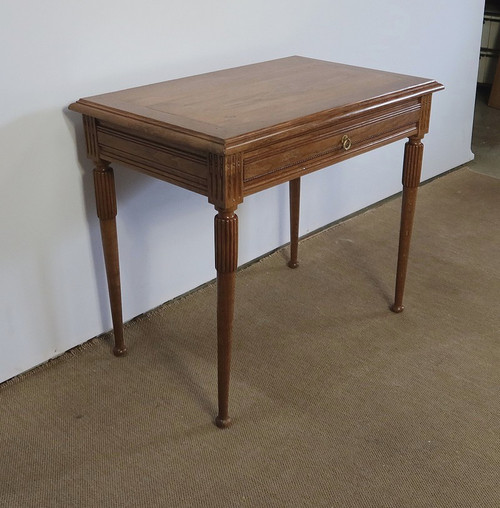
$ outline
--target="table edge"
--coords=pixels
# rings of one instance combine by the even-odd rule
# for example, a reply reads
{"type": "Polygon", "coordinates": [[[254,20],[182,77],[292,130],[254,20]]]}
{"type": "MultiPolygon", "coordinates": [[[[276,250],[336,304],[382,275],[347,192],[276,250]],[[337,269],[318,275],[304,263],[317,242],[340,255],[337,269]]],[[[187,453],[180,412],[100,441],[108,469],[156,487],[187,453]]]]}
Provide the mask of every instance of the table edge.
{"type": "Polygon", "coordinates": [[[369,111],[375,108],[422,96],[431,94],[444,89],[444,85],[434,80],[427,81],[404,89],[378,96],[362,101],[328,109],[297,118],[233,136],[220,137],[142,116],[98,104],[86,99],[81,99],[69,105],[68,109],[99,120],[109,122],[146,135],[153,134],[168,141],[176,140],[190,144],[194,141],[213,153],[221,153],[232,152],[246,143],[278,134],[282,135],[288,130],[314,123],[319,124],[323,121],[330,121],[334,118],[344,118],[352,114],[358,114],[369,111]]]}

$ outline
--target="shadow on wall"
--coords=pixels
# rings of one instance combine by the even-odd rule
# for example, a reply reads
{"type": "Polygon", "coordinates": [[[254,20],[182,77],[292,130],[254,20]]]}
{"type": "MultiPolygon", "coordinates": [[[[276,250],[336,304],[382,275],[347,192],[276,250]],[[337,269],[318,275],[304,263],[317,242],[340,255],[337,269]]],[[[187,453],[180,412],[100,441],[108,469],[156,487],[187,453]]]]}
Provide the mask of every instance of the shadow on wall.
{"type": "Polygon", "coordinates": [[[93,193],[93,162],[86,157],[86,146],[82,119],[81,115],[70,111],[66,107],[63,111],[67,125],[72,132],[76,148],[76,153],[80,168],[82,183],[82,191],[91,249],[93,263],[97,285],[101,321],[107,330],[112,326],[110,317],[109,302],[107,295],[106,277],[105,273],[98,221],[95,210],[95,201],[93,193]]]}
{"type": "MultiPolygon", "coordinates": [[[[0,254],[0,340],[1,344],[0,375],[5,380],[67,350],[112,327],[98,220],[96,216],[93,186],[92,163],[86,156],[81,116],[66,109],[52,108],[21,117],[0,128],[0,152],[2,160],[2,196],[0,203],[2,248],[0,254]]],[[[118,200],[117,224],[120,246],[124,319],[128,320],[215,277],[213,242],[213,219],[215,211],[207,198],[117,165],[115,171],[118,200]]],[[[276,246],[277,238],[288,241],[288,193],[286,185],[249,198],[238,209],[241,231],[240,262],[244,263],[276,246]],[[273,199],[277,197],[279,208],[274,209],[273,199]],[[251,207],[252,213],[244,213],[251,207]]]]}
{"type": "Polygon", "coordinates": [[[75,340],[81,325],[76,317],[81,308],[87,305],[86,297],[91,290],[86,293],[81,291],[82,272],[76,274],[73,268],[78,262],[77,256],[85,247],[78,225],[78,201],[73,197],[74,173],[68,170],[71,166],[70,138],[59,109],[48,109],[18,118],[0,128],[0,152],[2,160],[2,195],[0,202],[2,248],[0,252],[0,337],[2,341],[2,358],[6,363],[0,366],[2,378],[10,377],[73,346],[66,341],[75,340]]]}
{"type": "MultiPolygon", "coordinates": [[[[203,274],[214,270],[212,236],[213,207],[208,202],[206,197],[198,195],[117,164],[111,164],[114,171],[118,206],[117,225],[120,256],[123,308],[125,321],[179,294],[176,278],[185,279],[181,282],[185,292],[206,281],[203,274]],[[208,252],[212,254],[196,261],[196,267],[190,267],[186,256],[180,256],[179,251],[198,252],[208,252]],[[201,214],[207,223],[204,235],[187,235],[186,231],[199,224],[201,214]],[[159,298],[150,292],[158,291],[158,286],[165,288],[163,297],[159,298]],[[200,280],[191,282],[190,275],[200,280]],[[165,249],[173,244],[179,248],[165,249]],[[158,279],[164,279],[164,284],[158,284],[158,279]]],[[[96,279],[98,288],[99,307],[104,328],[111,329],[111,322],[99,225],[96,213],[93,180],[93,162],[87,158],[82,120],[80,114],[65,110],[66,121],[73,132],[82,178],[82,189],[96,279]]]]}
{"type": "MultiPolygon", "coordinates": [[[[191,192],[117,164],[113,164],[118,205],[117,225],[120,256],[123,307],[126,320],[215,278],[213,236],[213,218],[216,212],[206,197],[191,192]]],[[[277,247],[289,241],[288,200],[288,184],[277,187],[247,198],[237,209],[240,227],[240,255],[239,264],[243,264],[277,247]],[[274,208],[273,201],[276,205],[274,216],[269,217],[269,205],[274,208]],[[245,212],[251,208],[252,214],[245,212]]],[[[106,329],[111,329],[106,281],[98,220],[96,216],[92,169],[94,164],[87,158],[83,127],[80,114],[65,110],[66,119],[76,141],[77,155],[81,170],[83,195],[93,258],[98,286],[98,294],[101,317],[106,329]]]]}

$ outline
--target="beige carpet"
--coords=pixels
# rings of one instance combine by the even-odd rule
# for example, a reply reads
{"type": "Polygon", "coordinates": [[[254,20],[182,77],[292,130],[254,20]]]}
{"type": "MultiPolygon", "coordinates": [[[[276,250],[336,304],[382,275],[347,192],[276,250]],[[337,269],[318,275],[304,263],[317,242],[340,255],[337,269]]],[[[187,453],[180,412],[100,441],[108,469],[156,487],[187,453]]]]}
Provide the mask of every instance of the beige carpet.
{"type": "Polygon", "coordinates": [[[81,350],[0,388],[2,411],[0,423],[0,506],[5,507],[395,507],[500,507],[500,181],[462,169],[423,186],[420,192],[403,314],[395,315],[388,310],[393,291],[400,199],[395,199],[300,243],[300,269],[290,270],[285,265],[286,251],[279,251],[238,273],[231,402],[234,427],[221,431],[213,425],[216,403],[214,286],[207,287],[137,319],[125,327],[130,356],[118,359],[111,355],[108,339],[95,339],[81,350]]]}

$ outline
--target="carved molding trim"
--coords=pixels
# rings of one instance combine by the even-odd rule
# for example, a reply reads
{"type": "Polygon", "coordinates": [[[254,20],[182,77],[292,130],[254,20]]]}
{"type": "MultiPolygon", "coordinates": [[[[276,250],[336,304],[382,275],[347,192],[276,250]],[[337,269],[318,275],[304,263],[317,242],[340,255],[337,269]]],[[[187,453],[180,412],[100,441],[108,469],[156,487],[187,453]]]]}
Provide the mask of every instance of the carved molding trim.
{"type": "Polygon", "coordinates": [[[403,172],[402,182],[405,187],[418,187],[420,180],[423,156],[423,144],[420,138],[416,137],[411,137],[405,145],[403,172]]]}
{"type": "Polygon", "coordinates": [[[218,273],[226,273],[236,271],[237,267],[238,241],[238,216],[233,212],[219,212],[215,217],[214,221],[215,241],[215,267],[218,273]]]}
{"type": "Polygon", "coordinates": [[[113,219],[117,213],[117,209],[115,189],[113,170],[106,163],[100,162],[94,170],[94,186],[95,190],[97,214],[100,220],[104,220],[113,219]]]}
{"type": "Polygon", "coordinates": [[[239,153],[227,156],[209,153],[209,177],[208,196],[209,202],[224,210],[233,209],[243,200],[243,175],[242,154],[239,153]]]}
{"type": "Polygon", "coordinates": [[[88,158],[95,160],[99,158],[98,152],[97,130],[96,119],[83,114],[83,122],[85,134],[86,142],[87,154],[88,158]]]}
{"type": "Polygon", "coordinates": [[[418,125],[418,134],[421,139],[429,130],[430,118],[431,108],[432,94],[427,94],[429,95],[424,95],[421,99],[421,112],[420,119],[418,125]]]}
{"type": "Polygon", "coordinates": [[[97,127],[99,145],[99,157],[111,161],[123,164],[150,175],[202,194],[207,195],[208,164],[206,154],[201,154],[144,138],[137,135],[124,132],[101,121],[97,127]]]}

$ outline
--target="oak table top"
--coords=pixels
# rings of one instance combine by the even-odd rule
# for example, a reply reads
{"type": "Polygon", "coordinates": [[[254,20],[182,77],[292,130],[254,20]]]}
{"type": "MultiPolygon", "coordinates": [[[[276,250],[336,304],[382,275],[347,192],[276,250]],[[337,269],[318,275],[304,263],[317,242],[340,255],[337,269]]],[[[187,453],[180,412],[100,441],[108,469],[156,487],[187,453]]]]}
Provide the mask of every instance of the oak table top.
{"type": "Polygon", "coordinates": [[[258,133],[280,125],[285,128],[307,122],[309,116],[321,113],[329,116],[362,109],[410,95],[420,95],[441,88],[432,80],[312,59],[296,56],[183,78],[80,99],[73,108],[81,112],[91,112],[104,120],[111,115],[123,115],[129,119],[128,125],[133,125],[140,129],[152,124],[214,141],[227,149],[242,139],[255,138],[258,133]]]}
{"type": "Polygon", "coordinates": [[[302,176],[340,161],[397,140],[407,138],[403,168],[403,197],[394,312],[401,312],[417,189],[419,184],[423,152],[422,139],[429,127],[432,94],[444,87],[434,80],[294,56],[83,98],[69,106],[83,115],[88,156],[95,161],[94,175],[97,211],[100,220],[115,338],[115,355],[125,354],[116,227],[116,200],[112,162],[123,164],[147,174],[206,196],[215,208],[215,259],[218,291],[217,320],[219,413],[215,421],[220,428],[229,426],[228,403],[235,277],[237,265],[238,221],[235,211],[246,195],[289,181],[290,193],[291,268],[297,267],[300,180],[302,176]]]}

